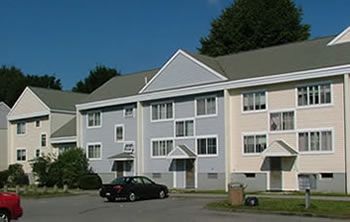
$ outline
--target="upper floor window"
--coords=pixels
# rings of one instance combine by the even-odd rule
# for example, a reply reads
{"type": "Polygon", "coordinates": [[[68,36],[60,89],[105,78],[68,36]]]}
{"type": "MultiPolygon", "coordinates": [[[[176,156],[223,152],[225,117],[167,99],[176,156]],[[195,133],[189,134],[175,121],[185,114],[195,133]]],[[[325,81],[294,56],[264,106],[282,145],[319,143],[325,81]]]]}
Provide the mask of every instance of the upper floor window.
{"type": "Polygon", "coordinates": [[[251,93],[244,93],[243,96],[243,111],[250,111],[265,110],[266,108],[266,99],[265,92],[253,92],[251,93]]]}
{"type": "Polygon", "coordinates": [[[201,138],[197,139],[197,151],[198,155],[217,155],[217,138],[215,137],[210,137],[206,138],[201,138]]]}
{"type": "Polygon", "coordinates": [[[198,116],[215,115],[216,115],[217,111],[216,101],[216,97],[209,97],[205,98],[200,98],[196,99],[196,115],[198,116]]]}
{"type": "Polygon", "coordinates": [[[41,134],[41,147],[46,147],[47,145],[47,135],[45,134],[41,134]]]}
{"type": "Polygon", "coordinates": [[[100,159],[101,157],[101,144],[88,144],[87,155],[89,160],[90,159],[100,159]]]}
{"type": "Polygon", "coordinates": [[[331,102],[331,85],[332,84],[328,83],[326,84],[312,85],[310,86],[298,87],[297,91],[298,93],[298,106],[308,106],[313,105],[330,104],[331,102]]]}
{"type": "Polygon", "coordinates": [[[124,125],[116,125],[115,128],[115,141],[118,142],[124,141],[124,125]]]}
{"type": "Polygon", "coordinates": [[[36,127],[40,127],[41,125],[41,124],[40,120],[36,120],[38,121],[35,121],[35,125],[36,127]]]}
{"type": "Polygon", "coordinates": [[[26,159],[26,149],[17,149],[17,155],[16,157],[17,161],[26,161],[27,157],[26,159]]]}
{"type": "Polygon", "coordinates": [[[17,123],[17,134],[19,135],[27,133],[26,132],[26,123],[22,122],[21,123],[17,123]]]}
{"type": "Polygon", "coordinates": [[[266,135],[247,135],[245,136],[244,137],[244,152],[245,154],[254,153],[260,153],[262,152],[266,149],[267,145],[267,139],[266,135]]]}
{"type": "Polygon", "coordinates": [[[171,102],[167,103],[153,104],[152,107],[152,120],[159,120],[172,119],[173,117],[173,103],[171,102]]]}
{"type": "Polygon", "coordinates": [[[92,113],[88,113],[88,127],[96,127],[101,126],[101,112],[90,112],[92,113]]]}
{"type": "Polygon", "coordinates": [[[333,150],[332,135],[332,131],[330,130],[319,130],[321,131],[316,131],[300,132],[298,135],[298,139],[299,151],[302,152],[318,152],[331,151],[333,150]]]}
{"type": "Polygon", "coordinates": [[[125,107],[124,110],[124,117],[134,117],[134,108],[132,107],[125,107]]]}
{"type": "Polygon", "coordinates": [[[270,113],[270,130],[273,131],[280,131],[293,130],[295,126],[294,125],[294,111],[288,111],[284,112],[278,112],[270,113]]]}
{"type": "Polygon", "coordinates": [[[172,151],[173,147],[173,140],[158,140],[156,141],[152,141],[152,156],[155,157],[164,157],[166,156],[172,151]]]}
{"type": "Polygon", "coordinates": [[[183,121],[176,121],[176,137],[189,137],[194,135],[194,121],[192,120],[185,120],[183,121]]]}

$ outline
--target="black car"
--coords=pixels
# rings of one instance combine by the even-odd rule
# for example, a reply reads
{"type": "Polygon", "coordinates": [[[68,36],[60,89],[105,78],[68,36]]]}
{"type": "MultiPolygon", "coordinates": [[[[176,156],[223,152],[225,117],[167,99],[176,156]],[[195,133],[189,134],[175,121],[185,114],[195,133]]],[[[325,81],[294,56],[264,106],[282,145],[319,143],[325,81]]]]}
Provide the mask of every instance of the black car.
{"type": "Polygon", "coordinates": [[[133,176],[129,177],[119,177],[115,179],[109,184],[103,184],[100,190],[100,196],[107,199],[109,201],[114,201],[117,199],[126,199],[130,201],[135,201],[136,199],[163,198],[168,197],[168,188],[164,185],[157,184],[148,178],[141,176],[133,176]]]}

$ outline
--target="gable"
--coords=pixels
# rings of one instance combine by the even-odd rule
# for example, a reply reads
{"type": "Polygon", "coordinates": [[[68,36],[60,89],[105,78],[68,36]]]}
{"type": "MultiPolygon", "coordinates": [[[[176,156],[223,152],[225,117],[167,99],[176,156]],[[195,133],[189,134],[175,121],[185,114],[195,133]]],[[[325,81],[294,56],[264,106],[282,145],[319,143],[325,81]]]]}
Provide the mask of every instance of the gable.
{"type": "Polygon", "coordinates": [[[7,127],[7,114],[9,113],[10,109],[5,103],[1,102],[0,103],[0,129],[6,129],[7,127]]]}
{"type": "Polygon", "coordinates": [[[21,117],[25,118],[32,117],[49,114],[49,109],[32,91],[28,88],[26,88],[18,99],[13,107],[10,112],[8,116],[9,119],[17,118],[21,118],[21,117]]]}
{"type": "Polygon", "coordinates": [[[332,40],[328,45],[329,46],[335,45],[338,44],[350,42],[350,27],[349,27],[346,29],[332,40]]]}
{"type": "Polygon", "coordinates": [[[153,78],[140,92],[149,92],[170,89],[188,86],[198,85],[202,84],[222,81],[227,79],[225,77],[217,73],[213,70],[184,52],[180,50],[163,66],[163,67],[153,78]]]}
{"type": "Polygon", "coordinates": [[[288,145],[288,144],[281,140],[275,140],[277,141],[273,141],[262,154],[263,156],[268,157],[282,157],[295,156],[297,153],[293,148],[288,145]]]}

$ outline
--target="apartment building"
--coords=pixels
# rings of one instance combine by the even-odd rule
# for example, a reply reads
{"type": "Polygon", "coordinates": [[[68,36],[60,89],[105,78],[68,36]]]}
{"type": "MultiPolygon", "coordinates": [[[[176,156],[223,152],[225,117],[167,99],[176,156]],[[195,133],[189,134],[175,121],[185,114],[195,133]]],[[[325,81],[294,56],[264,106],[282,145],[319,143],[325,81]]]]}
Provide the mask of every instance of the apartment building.
{"type": "Polygon", "coordinates": [[[31,87],[27,87],[23,92],[14,105],[8,115],[8,160],[9,164],[18,163],[22,164],[26,173],[31,174],[30,160],[43,155],[49,155],[56,158],[60,150],[76,146],[75,132],[73,130],[73,135],[67,135],[59,134],[56,132],[71,126],[72,119],[75,119],[75,104],[82,100],[87,95],[78,93],[66,92],[56,90],[31,87]]]}
{"type": "Polygon", "coordinates": [[[6,169],[7,169],[8,165],[7,158],[7,114],[9,113],[10,109],[4,102],[0,102],[0,171],[6,169]]]}

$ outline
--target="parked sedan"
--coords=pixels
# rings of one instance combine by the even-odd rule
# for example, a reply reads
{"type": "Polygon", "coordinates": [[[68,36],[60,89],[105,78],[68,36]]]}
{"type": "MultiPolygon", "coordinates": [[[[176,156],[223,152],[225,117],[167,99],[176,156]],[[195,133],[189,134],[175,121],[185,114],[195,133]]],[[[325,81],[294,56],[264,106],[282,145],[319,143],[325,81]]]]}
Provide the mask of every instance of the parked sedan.
{"type": "Polygon", "coordinates": [[[16,219],[15,220],[22,216],[23,212],[21,207],[20,204],[20,197],[17,195],[13,193],[4,193],[0,192],[0,222],[8,222],[12,220],[12,219],[16,219]]]}
{"type": "Polygon", "coordinates": [[[134,201],[138,199],[161,198],[162,199],[168,196],[168,188],[164,185],[157,184],[148,178],[141,176],[133,176],[131,177],[119,177],[114,180],[109,184],[104,184],[100,190],[100,196],[107,199],[109,201],[114,201],[117,199],[126,199],[130,201],[134,201]]]}

